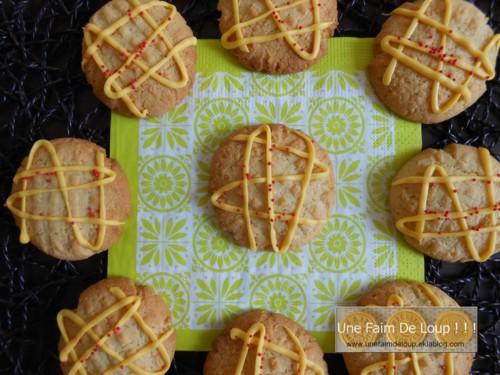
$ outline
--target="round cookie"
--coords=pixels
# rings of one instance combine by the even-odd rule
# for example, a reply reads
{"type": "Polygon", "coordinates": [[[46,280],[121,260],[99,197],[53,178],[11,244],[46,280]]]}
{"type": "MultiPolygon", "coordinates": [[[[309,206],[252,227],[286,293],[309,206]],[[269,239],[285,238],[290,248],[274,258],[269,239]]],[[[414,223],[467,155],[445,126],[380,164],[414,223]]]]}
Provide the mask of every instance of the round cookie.
{"type": "Polygon", "coordinates": [[[500,241],[498,223],[500,219],[500,163],[490,155],[487,149],[455,144],[449,144],[443,150],[431,149],[425,150],[408,161],[394,177],[390,193],[390,208],[397,227],[405,236],[406,240],[414,247],[432,258],[453,262],[476,261],[484,261],[500,250],[500,241]],[[429,183],[428,194],[421,189],[429,183]],[[419,232],[419,221],[425,223],[419,232]],[[489,232],[495,225],[498,229],[489,232]],[[427,173],[429,177],[422,177],[427,173]]]}
{"type": "Polygon", "coordinates": [[[262,125],[248,127],[238,130],[226,139],[215,154],[212,160],[209,183],[212,203],[221,228],[232,236],[237,244],[253,249],[270,250],[281,252],[304,245],[320,232],[322,226],[327,220],[334,203],[334,184],[333,169],[327,152],[305,134],[282,125],[262,125]],[[245,213],[245,191],[248,191],[248,221],[245,213]],[[246,154],[247,147],[252,151],[246,154]]]}
{"type": "Polygon", "coordinates": [[[82,49],[83,58],[82,63],[83,70],[96,96],[112,110],[128,116],[142,117],[159,115],[170,110],[188,95],[195,79],[196,49],[196,40],[191,30],[174,6],[166,2],[151,0],[112,0],[96,12],[85,27],[82,49]]]}
{"type": "Polygon", "coordinates": [[[280,375],[299,373],[300,361],[291,358],[283,353],[283,349],[297,354],[301,348],[305,354],[305,360],[303,364],[306,374],[328,375],[327,365],[323,359],[323,352],[316,340],[297,323],[282,315],[265,311],[253,311],[237,317],[213,343],[212,351],[208,355],[204,367],[204,375],[251,375],[258,374],[265,375],[269,374],[280,375]],[[240,372],[237,371],[239,365],[242,366],[240,372]]]}
{"type": "Polygon", "coordinates": [[[375,41],[375,56],[368,69],[370,80],[378,97],[389,108],[401,117],[424,124],[432,124],[441,122],[456,116],[474,103],[486,90],[486,80],[494,78],[496,59],[500,42],[500,35],[495,35],[488,25],[486,16],[471,3],[463,0],[450,0],[451,12],[449,24],[443,21],[446,13],[447,1],[425,0],[405,3],[394,11],[383,26],[375,41]],[[442,44],[442,34],[425,19],[417,20],[413,13],[424,7],[426,16],[433,22],[441,23],[446,35],[446,45],[442,44]],[[475,51],[469,51],[456,42],[457,38],[464,38],[470,42],[475,51]],[[394,56],[397,60],[393,74],[390,66],[394,56]],[[408,36],[407,31],[413,31],[412,22],[416,22],[414,31],[408,36]],[[441,82],[434,90],[434,84],[437,80],[441,82]],[[478,52],[477,59],[469,52],[478,52]],[[404,54],[409,61],[404,61],[400,54],[404,54]],[[404,45],[403,52],[398,51],[400,45],[404,45]],[[466,95],[455,97],[455,93],[466,95]]]}
{"type": "Polygon", "coordinates": [[[107,249],[114,244],[122,233],[123,225],[129,214],[131,197],[126,176],[117,162],[107,158],[105,150],[92,142],[73,138],[63,138],[50,141],[40,140],[34,144],[28,157],[24,159],[13,180],[12,193],[4,204],[12,212],[21,231],[20,240],[23,244],[30,242],[49,256],[64,260],[82,260],[107,249]],[[81,189],[73,188],[81,184],[81,189]],[[23,196],[26,201],[23,209],[23,196]]]}
{"type": "Polygon", "coordinates": [[[328,47],[328,39],[333,33],[337,25],[337,0],[295,0],[291,1],[281,0],[270,1],[274,7],[269,7],[265,1],[243,0],[219,0],[218,8],[221,12],[219,26],[222,36],[221,42],[223,47],[230,50],[237,57],[241,64],[251,70],[282,74],[303,71],[315,63],[327,53],[328,47]],[[288,30],[297,32],[293,35],[288,34],[288,30]],[[234,3],[238,6],[236,10],[234,3]]]}
{"type": "Polygon", "coordinates": [[[61,310],[56,318],[61,335],[59,346],[61,368],[64,374],[69,374],[74,368],[79,369],[75,372],[94,374],[111,373],[130,374],[167,372],[175,351],[176,335],[172,326],[172,316],[164,301],[148,287],[135,285],[132,280],[124,278],[113,278],[100,281],[83,291],[79,298],[76,310],[61,310]]]}
{"type": "MultiPolygon", "coordinates": [[[[375,288],[361,298],[358,304],[362,306],[372,305],[383,306],[388,306],[389,300],[391,296],[397,296],[402,299],[403,306],[433,306],[454,307],[459,306],[454,300],[441,290],[431,285],[422,283],[401,281],[399,280],[385,283],[375,288]]],[[[381,366],[380,371],[373,370],[369,373],[379,373],[384,374],[386,371],[383,366],[388,360],[388,353],[377,353],[373,352],[361,353],[343,353],[344,360],[350,375],[358,375],[362,373],[363,369],[380,361],[381,366]]],[[[420,373],[425,374],[447,374],[446,370],[444,370],[446,357],[450,355],[445,353],[428,353],[419,359],[420,373]]],[[[455,375],[466,375],[470,373],[474,357],[474,353],[455,353],[451,356],[454,369],[451,373],[455,375]]],[[[396,374],[402,374],[413,373],[412,360],[403,364],[398,364],[396,374]]],[[[396,361],[408,357],[408,353],[395,353],[396,361]]]]}

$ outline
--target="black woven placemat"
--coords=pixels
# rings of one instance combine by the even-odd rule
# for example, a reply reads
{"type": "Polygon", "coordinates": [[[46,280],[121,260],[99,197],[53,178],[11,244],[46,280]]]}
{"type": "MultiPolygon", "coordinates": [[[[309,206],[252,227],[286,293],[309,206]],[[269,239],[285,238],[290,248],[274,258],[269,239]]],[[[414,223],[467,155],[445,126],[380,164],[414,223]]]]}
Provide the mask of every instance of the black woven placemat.
{"type": "MultiPolygon", "coordinates": [[[[36,139],[69,136],[88,139],[109,148],[109,111],[94,98],[80,70],[82,28],[92,13],[106,2],[102,0],[0,0],[0,174],[0,199],[4,201],[10,191],[11,178],[20,162],[36,139]]],[[[74,306],[80,292],[89,285],[106,276],[106,255],[98,255],[86,261],[69,263],[50,259],[34,249],[31,245],[19,245],[18,232],[9,213],[0,209],[0,374],[59,374],[56,345],[58,338],[55,316],[61,308],[74,306]]],[[[454,265],[426,259],[426,280],[444,289],[460,303],[479,307],[479,349],[474,366],[473,374],[500,374],[500,256],[482,264],[454,265]]],[[[488,92],[475,106],[446,124],[424,128],[424,145],[437,147],[450,142],[468,143],[487,147],[500,158],[500,81],[498,77],[488,85],[488,92]]],[[[403,1],[355,0],[340,0],[340,26],[336,35],[366,37],[376,35],[387,13],[403,1]]],[[[216,0],[173,1],[186,18],[197,36],[203,38],[218,38],[216,0]]],[[[177,353],[175,362],[169,374],[201,374],[205,353],[177,353]]],[[[490,16],[490,23],[498,32],[500,28],[500,0],[486,1],[472,1],[490,16]]],[[[326,355],[331,374],[346,374],[340,355],[326,355]]]]}

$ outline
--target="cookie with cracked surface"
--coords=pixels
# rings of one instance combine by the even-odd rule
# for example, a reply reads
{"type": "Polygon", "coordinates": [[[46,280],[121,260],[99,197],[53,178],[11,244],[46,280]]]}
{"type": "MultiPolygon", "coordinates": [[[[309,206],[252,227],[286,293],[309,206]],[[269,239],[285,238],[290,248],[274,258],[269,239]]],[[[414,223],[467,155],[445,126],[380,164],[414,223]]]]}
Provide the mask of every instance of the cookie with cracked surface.
{"type": "Polygon", "coordinates": [[[294,0],[290,1],[282,0],[219,0],[218,8],[221,12],[219,26],[222,36],[221,42],[223,47],[230,50],[238,59],[241,64],[251,70],[280,74],[299,72],[308,68],[314,64],[326,54],[328,49],[328,39],[333,33],[337,25],[337,0],[294,0]]]}
{"type": "Polygon", "coordinates": [[[403,234],[410,245],[432,258],[453,262],[476,261],[484,261],[500,250],[499,226],[500,216],[500,163],[491,155],[487,149],[455,144],[450,144],[442,150],[428,148],[410,159],[394,177],[390,193],[390,208],[397,227],[403,234]]]}
{"type": "MultiPolygon", "coordinates": [[[[470,373],[474,357],[474,353],[416,353],[420,356],[416,362],[408,353],[395,353],[394,363],[391,363],[391,353],[378,353],[368,352],[366,353],[344,353],[343,357],[347,368],[350,375],[371,374],[386,374],[388,366],[396,366],[396,374],[414,373],[415,367],[419,367],[422,374],[441,374],[466,375],[470,373]]],[[[399,280],[388,282],[376,287],[360,299],[357,305],[364,306],[370,305],[383,306],[431,306],[454,307],[459,306],[456,301],[438,288],[428,284],[399,280]]]]}
{"type": "Polygon", "coordinates": [[[487,23],[487,17],[471,3],[463,0],[440,1],[436,0],[426,0],[405,3],[395,10],[384,24],[375,41],[375,56],[368,69],[370,80],[378,97],[390,109],[400,116],[413,121],[426,124],[438,123],[456,116],[477,101],[486,92],[486,81],[494,78],[496,59],[500,42],[500,35],[496,35],[487,23]]]}
{"type": "Polygon", "coordinates": [[[305,134],[282,125],[261,125],[243,128],[230,135],[222,144],[213,157],[210,173],[209,188],[212,203],[221,228],[232,236],[237,244],[254,249],[284,252],[291,248],[303,246],[320,232],[322,226],[327,220],[334,204],[334,181],[332,165],[327,152],[305,134]]]}
{"type": "Polygon", "coordinates": [[[61,336],[59,343],[59,350],[62,370],[65,375],[74,372],[84,374],[154,374],[167,372],[175,351],[176,335],[172,326],[172,316],[164,301],[149,287],[137,285],[130,279],[122,278],[110,278],[98,282],[81,293],[77,307],[73,310],[60,310],[57,320],[61,336]]]}
{"type": "Polygon", "coordinates": [[[117,241],[123,230],[123,225],[129,214],[130,208],[130,192],[126,176],[117,162],[107,157],[104,149],[89,141],[73,138],[62,138],[49,141],[40,139],[33,146],[28,157],[24,159],[13,181],[12,193],[7,200],[6,205],[11,211],[21,231],[20,239],[22,243],[30,242],[46,254],[59,259],[70,260],[82,260],[107,249],[117,241]]]}
{"type": "Polygon", "coordinates": [[[187,96],[194,82],[196,58],[196,41],[191,30],[174,6],[164,1],[146,0],[112,0],[95,13],[84,28],[84,36],[82,48],[83,59],[82,64],[83,70],[97,98],[111,109],[125,115],[138,117],[157,116],[173,108],[187,96]]]}
{"type": "Polygon", "coordinates": [[[241,315],[232,322],[215,341],[211,351],[208,355],[204,367],[204,375],[261,375],[271,374],[276,375],[298,373],[304,368],[305,374],[328,375],[327,365],[323,359],[323,352],[316,340],[297,323],[281,314],[258,310],[241,315]],[[304,351],[304,361],[301,362],[299,354],[304,351]]]}

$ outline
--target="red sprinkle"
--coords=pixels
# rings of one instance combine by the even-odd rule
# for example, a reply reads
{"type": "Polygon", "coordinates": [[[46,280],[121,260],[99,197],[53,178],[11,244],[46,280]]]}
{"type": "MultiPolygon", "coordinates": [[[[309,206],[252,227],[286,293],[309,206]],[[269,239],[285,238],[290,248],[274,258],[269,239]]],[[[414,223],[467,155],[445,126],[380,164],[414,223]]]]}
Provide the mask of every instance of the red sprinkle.
{"type": "Polygon", "coordinates": [[[95,213],[93,209],[90,207],[88,207],[87,210],[87,216],[91,218],[95,217],[95,213]]]}

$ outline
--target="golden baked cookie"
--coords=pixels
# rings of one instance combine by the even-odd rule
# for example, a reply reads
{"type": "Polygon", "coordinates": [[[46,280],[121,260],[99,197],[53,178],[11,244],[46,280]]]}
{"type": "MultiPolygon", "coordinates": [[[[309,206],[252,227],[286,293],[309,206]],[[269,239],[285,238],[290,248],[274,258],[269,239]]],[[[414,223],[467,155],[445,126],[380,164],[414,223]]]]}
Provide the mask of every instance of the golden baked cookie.
{"type": "Polygon", "coordinates": [[[303,368],[306,374],[328,375],[327,365],[323,359],[323,351],[314,338],[297,323],[282,315],[265,311],[253,311],[240,316],[231,323],[213,343],[212,351],[208,355],[204,367],[204,375],[271,375],[300,374],[303,368]]]}
{"type": "Polygon", "coordinates": [[[282,125],[262,125],[243,128],[230,135],[214,155],[211,166],[209,185],[212,203],[221,228],[232,236],[237,244],[256,250],[272,250],[283,253],[290,248],[296,248],[305,244],[320,232],[322,226],[327,220],[334,204],[334,181],[332,165],[327,152],[305,134],[282,125]]]}
{"type": "Polygon", "coordinates": [[[401,117],[421,123],[430,124],[441,122],[457,115],[473,104],[486,91],[486,81],[494,78],[496,59],[500,42],[500,35],[495,35],[488,25],[486,16],[471,3],[463,0],[420,0],[405,3],[392,12],[375,41],[375,57],[368,69],[370,80],[378,96],[384,104],[401,117]]]}
{"type": "Polygon", "coordinates": [[[390,208],[398,230],[402,232],[409,244],[432,258],[453,262],[476,261],[483,262],[500,250],[500,163],[492,157],[487,149],[455,144],[450,144],[442,150],[428,149],[421,152],[407,162],[394,177],[390,193],[390,208]]]}
{"type": "Polygon", "coordinates": [[[218,8],[221,12],[219,25],[222,36],[221,42],[223,47],[230,50],[237,57],[241,64],[251,70],[262,71],[272,73],[290,73],[302,71],[314,64],[328,52],[328,39],[333,33],[337,25],[337,0],[331,0],[234,0],[219,0],[218,8]]]}
{"type": "Polygon", "coordinates": [[[196,48],[196,39],[186,22],[173,5],[163,1],[149,0],[112,0],[95,13],[84,28],[84,36],[82,48],[82,68],[97,97],[111,109],[125,115],[138,117],[157,116],[171,109],[187,96],[195,78],[196,48]]]}
{"type": "MultiPolygon", "coordinates": [[[[474,357],[474,353],[380,353],[369,352],[365,353],[344,353],[343,355],[346,366],[350,375],[360,375],[389,374],[388,368],[395,368],[394,375],[413,374],[415,366],[419,368],[421,374],[444,375],[466,375],[470,372],[474,357]]],[[[441,290],[428,284],[402,281],[398,280],[385,283],[375,288],[361,298],[358,304],[362,306],[372,305],[381,306],[399,306],[403,307],[414,306],[427,306],[454,307],[458,305],[454,300],[441,290]]]]}
{"type": "Polygon", "coordinates": [[[73,138],[63,138],[50,141],[40,140],[34,144],[28,157],[24,159],[14,178],[12,192],[5,204],[12,213],[21,231],[20,238],[21,244],[30,242],[46,254],[59,259],[70,260],[82,260],[107,249],[114,244],[121,234],[130,210],[130,193],[126,176],[116,161],[106,158],[106,151],[92,142],[73,138]]]}
{"type": "Polygon", "coordinates": [[[56,317],[61,336],[59,344],[61,367],[64,374],[121,374],[125,375],[146,374],[164,374],[169,368],[175,351],[176,335],[172,326],[172,317],[164,301],[148,287],[135,285],[132,280],[124,278],[113,278],[103,280],[89,287],[80,295],[77,308],[73,310],[61,310],[56,317]]]}

